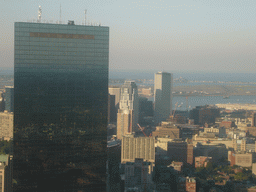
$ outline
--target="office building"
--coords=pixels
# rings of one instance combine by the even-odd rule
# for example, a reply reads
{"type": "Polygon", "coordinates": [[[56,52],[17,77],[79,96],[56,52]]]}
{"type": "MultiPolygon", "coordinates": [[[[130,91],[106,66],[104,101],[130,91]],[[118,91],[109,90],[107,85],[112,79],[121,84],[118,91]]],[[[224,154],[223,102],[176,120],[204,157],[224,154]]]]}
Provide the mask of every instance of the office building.
{"type": "Polygon", "coordinates": [[[153,117],[153,103],[152,101],[148,101],[148,99],[144,97],[139,97],[139,120],[138,120],[140,125],[147,125],[147,123],[148,119],[152,119],[153,117]]]}
{"type": "Polygon", "coordinates": [[[208,124],[215,124],[215,120],[220,114],[220,109],[213,106],[206,105],[204,106],[197,106],[190,111],[189,117],[190,119],[194,119],[194,124],[199,125],[205,126],[203,125],[208,124]]]}
{"type": "Polygon", "coordinates": [[[54,24],[38,23],[16,22],[14,27],[15,31],[14,44],[15,51],[14,62],[14,162],[13,176],[18,182],[13,191],[75,191],[81,190],[106,191],[107,131],[108,87],[109,31],[109,27],[95,26],[75,25],[74,21],[69,21],[68,24],[54,24]]]}
{"type": "Polygon", "coordinates": [[[156,130],[152,132],[152,136],[154,137],[158,137],[174,139],[179,139],[181,135],[180,130],[178,127],[173,124],[166,122],[162,122],[161,126],[156,126],[156,130]]]}
{"type": "Polygon", "coordinates": [[[135,82],[131,81],[125,81],[121,88],[121,96],[119,105],[119,109],[117,115],[117,138],[120,139],[125,135],[129,133],[136,132],[138,131],[138,128],[139,108],[138,91],[135,82]]]}
{"type": "Polygon", "coordinates": [[[170,158],[171,160],[176,161],[183,162],[184,165],[188,165],[188,164],[192,165],[193,163],[193,145],[194,144],[185,142],[179,141],[168,142],[168,149],[167,154],[170,158]]]}
{"type": "Polygon", "coordinates": [[[243,167],[251,167],[256,161],[256,153],[237,152],[233,151],[228,151],[228,161],[230,162],[230,166],[234,166],[235,165],[243,167]]]}
{"type": "Polygon", "coordinates": [[[117,118],[116,119],[117,115],[115,104],[115,95],[110,95],[109,93],[108,98],[108,123],[111,123],[116,122],[117,118]]]}
{"type": "Polygon", "coordinates": [[[256,113],[254,111],[252,114],[252,120],[251,127],[256,127],[256,113]]]}
{"type": "Polygon", "coordinates": [[[115,97],[115,105],[118,110],[119,106],[119,105],[121,93],[121,88],[119,87],[110,87],[108,88],[109,92],[110,95],[114,95],[115,97]]]}
{"type": "Polygon", "coordinates": [[[147,162],[142,160],[144,159],[136,158],[134,162],[127,162],[125,165],[125,191],[134,191],[136,188],[138,191],[142,191],[153,192],[154,187],[153,178],[153,170],[154,166],[152,162],[147,162]]]}
{"type": "Polygon", "coordinates": [[[8,192],[12,191],[12,155],[6,154],[4,155],[0,155],[0,191],[3,192],[8,192]]]}
{"type": "Polygon", "coordinates": [[[160,123],[161,121],[165,121],[170,115],[172,112],[171,105],[172,107],[172,101],[171,103],[172,98],[171,96],[172,84],[173,80],[172,79],[172,75],[171,73],[163,72],[159,72],[155,74],[154,85],[154,99],[155,103],[154,116],[154,120],[156,124],[160,123]]]}
{"type": "Polygon", "coordinates": [[[3,111],[5,112],[0,112],[0,139],[4,140],[8,140],[8,141],[12,139],[13,139],[13,113],[11,112],[3,111]]]}
{"type": "Polygon", "coordinates": [[[14,87],[12,86],[5,86],[5,110],[9,112],[13,112],[14,106],[14,87]]]}
{"type": "Polygon", "coordinates": [[[121,163],[132,162],[136,161],[135,160],[135,158],[141,158],[145,161],[155,163],[155,139],[151,137],[136,137],[133,135],[127,135],[122,138],[121,151],[121,163]]]}

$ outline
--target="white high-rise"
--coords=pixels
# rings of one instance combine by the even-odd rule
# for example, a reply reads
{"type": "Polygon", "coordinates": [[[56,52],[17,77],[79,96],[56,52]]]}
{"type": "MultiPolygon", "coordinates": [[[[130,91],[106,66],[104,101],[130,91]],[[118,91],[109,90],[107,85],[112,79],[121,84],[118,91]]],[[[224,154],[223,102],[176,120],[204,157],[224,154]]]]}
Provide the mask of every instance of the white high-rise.
{"type": "Polygon", "coordinates": [[[173,83],[172,75],[171,73],[163,72],[159,72],[155,74],[154,85],[154,99],[155,103],[154,116],[154,120],[156,124],[160,123],[161,121],[165,121],[170,115],[172,112],[172,93],[171,95],[172,87],[172,81],[173,83]]]}
{"type": "Polygon", "coordinates": [[[132,81],[125,81],[124,85],[122,85],[121,89],[121,93],[119,105],[119,108],[117,116],[117,139],[121,139],[122,136],[127,134],[128,133],[136,132],[138,129],[137,127],[139,111],[138,92],[137,85],[132,81]]]}

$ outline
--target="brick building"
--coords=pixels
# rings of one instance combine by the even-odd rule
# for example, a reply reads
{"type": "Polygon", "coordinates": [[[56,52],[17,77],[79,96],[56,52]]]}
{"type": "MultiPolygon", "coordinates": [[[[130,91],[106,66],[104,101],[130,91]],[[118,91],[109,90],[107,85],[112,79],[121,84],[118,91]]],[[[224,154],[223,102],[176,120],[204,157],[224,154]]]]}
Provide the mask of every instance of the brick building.
{"type": "Polygon", "coordinates": [[[190,177],[182,178],[184,177],[179,177],[177,185],[177,191],[180,192],[196,192],[196,179],[194,177],[190,177]]]}
{"type": "Polygon", "coordinates": [[[208,163],[212,161],[212,157],[202,156],[198,156],[200,157],[195,157],[195,168],[200,167],[206,167],[208,163]]]}

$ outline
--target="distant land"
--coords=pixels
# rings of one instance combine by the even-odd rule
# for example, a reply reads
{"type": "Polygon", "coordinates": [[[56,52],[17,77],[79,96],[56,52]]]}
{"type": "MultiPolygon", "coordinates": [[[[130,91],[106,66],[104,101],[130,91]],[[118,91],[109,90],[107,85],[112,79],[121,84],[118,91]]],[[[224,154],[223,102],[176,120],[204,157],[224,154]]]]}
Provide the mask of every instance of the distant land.
{"type": "Polygon", "coordinates": [[[13,75],[14,73],[14,69],[12,68],[4,67],[0,67],[0,75],[13,75]]]}
{"type": "MultiPolygon", "coordinates": [[[[166,70],[165,71],[173,74],[173,78],[177,80],[180,76],[181,77],[188,80],[209,81],[215,81],[236,82],[256,82],[255,73],[237,73],[217,72],[208,72],[210,71],[205,72],[183,71],[185,72],[178,71],[172,70],[174,71],[166,70]]],[[[147,69],[143,70],[132,70],[114,69],[110,69],[109,72],[109,79],[154,79],[154,73],[156,73],[159,71],[147,69]]]]}
{"type": "MultiPolygon", "coordinates": [[[[212,73],[208,71],[207,72],[183,71],[185,72],[177,71],[173,70],[173,71],[166,70],[166,72],[169,72],[173,74],[173,79],[177,79],[181,77],[188,80],[193,81],[215,81],[236,82],[256,82],[256,73],[234,73],[218,72],[220,73],[214,72],[212,73]]],[[[134,79],[132,80],[139,79],[154,79],[154,73],[156,73],[162,70],[152,70],[148,69],[142,70],[134,70],[114,69],[110,69],[109,72],[109,79],[134,79]]],[[[14,73],[14,69],[10,67],[0,67],[0,75],[13,75],[14,73]]]]}

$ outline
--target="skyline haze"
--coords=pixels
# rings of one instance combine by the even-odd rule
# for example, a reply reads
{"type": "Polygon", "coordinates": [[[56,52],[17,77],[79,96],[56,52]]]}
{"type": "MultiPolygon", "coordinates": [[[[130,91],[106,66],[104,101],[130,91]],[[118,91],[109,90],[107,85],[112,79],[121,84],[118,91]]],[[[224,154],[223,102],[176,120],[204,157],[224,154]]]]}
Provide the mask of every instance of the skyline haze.
{"type": "Polygon", "coordinates": [[[116,0],[106,2],[101,0],[97,0],[92,2],[86,2],[79,0],[71,2],[66,0],[48,1],[38,1],[27,0],[26,2],[13,0],[14,1],[4,1],[0,9],[1,23],[1,30],[0,67],[13,67],[14,49],[14,22],[19,22],[36,21],[38,12],[39,4],[42,8],[42,23],[46,22],[55,23],[60,20],[60,4],[61,6],[61,21],[66,24],[70,20],[74,20],[76,25],[80,25],[84,23],[84,10],[87,9],[87,23],[101,23],[102,26],[110,26],[110,70],[121,70],[148,69],[171,72],[174,70],[181,72],[231,72],[235,73],[240,72],[256,72],[255,57],[254,52],[256,45],[254,45],[256,28],[252,20],[256,15],[254,8],[256,4],[253,0],[247,0],[242,2],[237,0],[224,2],[218,1],[213,2],[197,0],[184,0],[177,2],[169,2],[161,0],[149,1],[131,1],[119,2],[116,0]]]}

